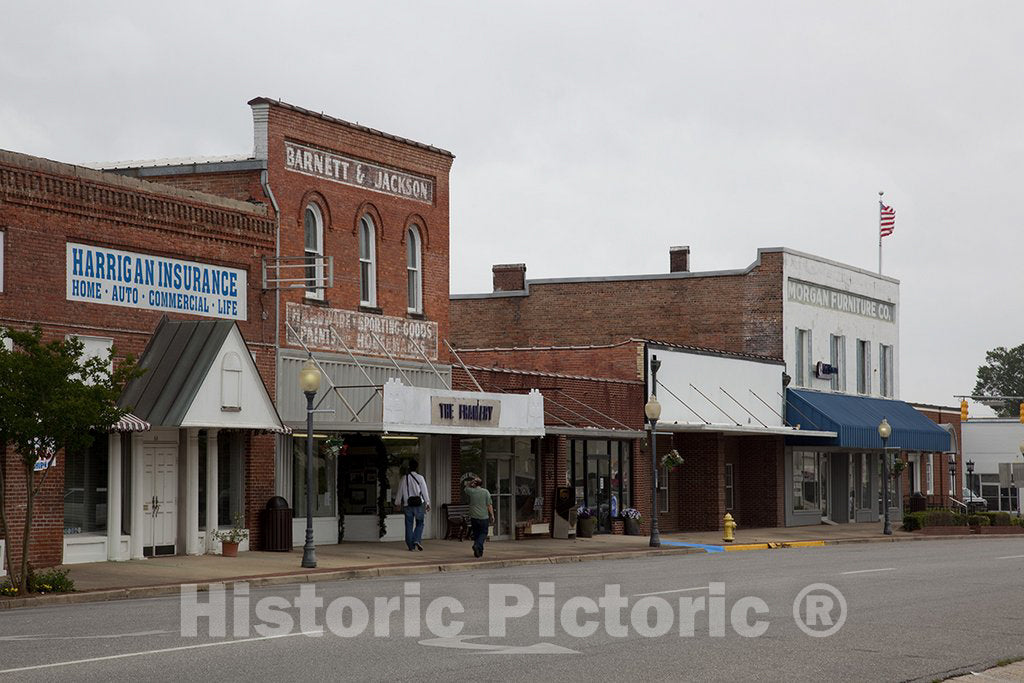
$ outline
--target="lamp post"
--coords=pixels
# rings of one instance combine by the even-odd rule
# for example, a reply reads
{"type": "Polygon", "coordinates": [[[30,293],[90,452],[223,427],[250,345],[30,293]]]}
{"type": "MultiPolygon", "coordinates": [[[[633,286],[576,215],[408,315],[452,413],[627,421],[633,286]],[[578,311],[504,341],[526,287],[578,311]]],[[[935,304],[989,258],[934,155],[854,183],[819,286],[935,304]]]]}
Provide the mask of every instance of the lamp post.
{"type": "Polygon", "coordinates": [[[306,568],[316,568],[317,564],[315,547],[313,538],[313,401],[320,387],[321,373],[316,365],[310,357],[303,366],[299,374],[299,385],[307,400],[307,412],[306,495],[306,528],[301,567],[306,568]]]}
{"type": "Polygon", "coordinates": [[[968,507],[968,514],[972,513],[973,503],[973,475],[975,464],[972,460],[968,460],[966,464],[967,480],[969,500],[968,507]]]}
{"type": "Polygon", "coordinates": [[[885,417],[878,426],[878,433],[882,441],[883,447],[883,495],[884,523],[883,534],[888,535],[892,535],[892,530],[890,516],[889,485],[890,472],[889,461],[889,455],[887,449],[887,441],[891,435],[892,429],[885,417]]]}
{"type": "Polygon", "coordinates": [[[650,547],[660,547],[660,537],[658,529],[658,509],[657,502],[658,480],[658,469],[656,443],[656,425],[661,413],[661,406],[656,397],[657,383],[657,373],[661,363],[656,356],[652,356],[650,363],[652,379],[651,383],[652,393],[644,409],[645,415],[651,426],[652,478],[652,495],[651,526],[650,547]]]}

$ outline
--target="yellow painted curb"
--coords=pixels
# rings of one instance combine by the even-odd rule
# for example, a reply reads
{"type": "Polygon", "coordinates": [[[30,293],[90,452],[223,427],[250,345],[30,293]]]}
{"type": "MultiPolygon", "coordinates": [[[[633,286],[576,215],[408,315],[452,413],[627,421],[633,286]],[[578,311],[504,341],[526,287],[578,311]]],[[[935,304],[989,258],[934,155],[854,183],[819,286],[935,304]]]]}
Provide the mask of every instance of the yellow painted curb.
{"type": "Polygon", "coordinates": [[[726,551],[734,551],[783,548],[825,546],[825,540],[809,540],[807,541],[769,542],[765,543],[730,545],[722,545],[726,551]]]}

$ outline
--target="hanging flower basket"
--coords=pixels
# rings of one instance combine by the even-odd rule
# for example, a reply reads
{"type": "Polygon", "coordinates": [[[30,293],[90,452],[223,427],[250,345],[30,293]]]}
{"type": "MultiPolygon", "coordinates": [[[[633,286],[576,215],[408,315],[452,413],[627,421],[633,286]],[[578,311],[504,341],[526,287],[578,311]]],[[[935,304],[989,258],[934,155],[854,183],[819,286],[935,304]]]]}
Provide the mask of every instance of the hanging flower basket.
{"type": "Polygon", "coordinates": [[[673,449],[663,456],[661,463],[663,467],[667,468],[668,470],[672,470],[684,464],[684,460],[677,450],[673,449]]]}

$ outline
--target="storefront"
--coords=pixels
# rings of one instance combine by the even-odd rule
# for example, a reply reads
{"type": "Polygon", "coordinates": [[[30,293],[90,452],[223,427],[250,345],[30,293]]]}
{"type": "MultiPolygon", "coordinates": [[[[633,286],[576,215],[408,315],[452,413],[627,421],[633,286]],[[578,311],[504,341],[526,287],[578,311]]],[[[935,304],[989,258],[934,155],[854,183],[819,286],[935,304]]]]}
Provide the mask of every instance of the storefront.
{"type": "MultiPolygon", "coordinates": [[[[891,454],[903,451],[948,452],[952,448],[950,432],[930,420],[910,405],[901,401],[798,389],[786,389],[786,421],[801,427],[800,431],[787,438],[786,480],[786,525],[791,526],[817,524],[823,521],[839,523],[874,522],[885,516],[883,443],[877,428],[884,418],[891,427],[891,435],[884,445],[891,454]],[[827,438],[808,436],[807,429],[835,432],[835,436],[827,438]]],[[[890,472],[889,503],[891,518],[897,518],[901,510],[901,479],[890,472]]]]}
{"type": "Polygon", "coordinates": [[[633,507],[632,464],[632,442],[627,440],[590,438],[590,439],[575,438],[570,440],[569,464],[567,470],[568,479],[573,486],[576,504],[593,509],[597,520],[596,533],[612,533],[614,521],[620,518],[621,510],[633,507]]]}
{"type": "MultiPolygon", "coordinates": [[[[400,480],[414,459],[428,486],[431,509],[425,516],[424,539],[435,538],[444,532],[443,504],[460,501],[461,485],[453,476],[452,456],[453,446],[483,479],[495,498],[496,525],[494,535],[511,538],[517,520],[530,518],[537,495],[538,466],[535,443],[544,433],[544,402],[539,392],[515,394],[450,390],[451,366],[438,364],[317,352],[313,355],[324,377],[314,413],[314,542],[328,544],[346,541],[399,541],[404,536],[404,520],[393,502],[400,480]]],[[[284,439],[288,462],[278,455],[277,492],[291,502],[294,511],[293,544],[302,545],[305,527],[306,399],[298,390],[298,372],[307,357],[294,350],[283,349],[279,355],[279,404],[284,420],[295,432],[284,439]]]]}
{"type": "Polygon", "coordinates": [[[253,432],[281,432],[285,431],[237,326],[233,321],[174,321],[163,319],[138,362],[143,374],[127,385],[119,403],[134,412],[121,420],[110,434],[98,434],[88,452],[67,454],[64,466],[64,563],[133,559],[161,555],[217,553],[221,549],[212,531],[247,523],[245,478],[253,432]]]}

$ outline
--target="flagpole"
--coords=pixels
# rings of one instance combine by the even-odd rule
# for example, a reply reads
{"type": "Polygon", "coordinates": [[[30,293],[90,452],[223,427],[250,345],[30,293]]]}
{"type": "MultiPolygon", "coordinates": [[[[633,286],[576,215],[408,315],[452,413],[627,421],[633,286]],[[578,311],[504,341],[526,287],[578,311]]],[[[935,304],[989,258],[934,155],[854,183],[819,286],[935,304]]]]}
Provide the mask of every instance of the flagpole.
{"type": "Polygon", "coordinates": [[[883,191],[878,191],[879,199],[879,213],[878,236],[878,272],[880,276],[882,273],[882,235],[881,231],[882,215],[882,197],[884,193],[883,191]]]}

